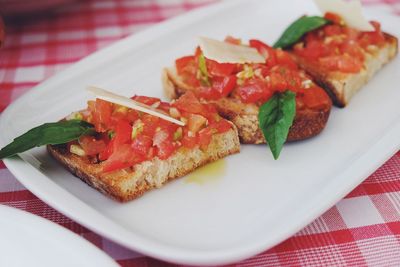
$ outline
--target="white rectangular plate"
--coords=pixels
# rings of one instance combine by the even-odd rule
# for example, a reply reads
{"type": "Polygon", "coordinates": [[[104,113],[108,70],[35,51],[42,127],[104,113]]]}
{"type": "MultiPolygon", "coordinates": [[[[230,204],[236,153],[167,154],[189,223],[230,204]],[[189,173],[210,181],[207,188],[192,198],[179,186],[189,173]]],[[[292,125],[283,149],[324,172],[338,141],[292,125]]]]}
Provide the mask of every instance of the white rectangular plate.
{"type": "MultiPolygon", "coordinates": [[[[400,141],[400,111],[399,106],[400,62],[398,57],[380,72],[352,101],[346,109],[333,109],[328,125],[321,135],[306,141],[286,145],[278,161],[274,161],[265,145],[244,145],[240,154],[228,157],[225,161],[227,168],[220,178],[202,185],[187,182],[187,178],[177,180],[130,203],[122,204],[110,200],[72,176],[47,155],[44,148],[32,150],[31,154],[45,164],[39,170],[18,158],[5,159],[6,166],[27,188],[51,206],[94,231],[136,251],[164,260],[188,264],[222,264],[237,261],[264,251],[294,234],[337,202],[399,149],[400,141]]],[[[97,85],[127,96],[135,94],[163,97],[160,78],[162,66],[171,66],[175,59],[194,51],[197,36],[206,36],[222,40],[227,34],[244,38],[258,38],[272,44],[291,21],[306,13],[316,14],[317,10],[310,1],[252,1],[228,1],[187,14],[130,37],[92,55],[41,84],[12,104],[1,116],[0,127],[0,144],[4,145],[23,132],[45,122],[56,121],[73,111],[83,108],[90,97],[84,88],[88,85],[97,85]]],[[[382,22],[384,30],[399,36],[400,20],[381,9],[366,9],[368,17],[382,22]]]]}

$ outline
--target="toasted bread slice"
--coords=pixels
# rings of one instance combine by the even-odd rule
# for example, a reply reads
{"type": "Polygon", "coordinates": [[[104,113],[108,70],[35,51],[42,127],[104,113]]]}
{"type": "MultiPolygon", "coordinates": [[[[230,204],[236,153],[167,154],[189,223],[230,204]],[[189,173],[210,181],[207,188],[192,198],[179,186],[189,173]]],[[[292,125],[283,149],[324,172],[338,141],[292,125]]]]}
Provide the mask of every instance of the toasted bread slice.
{"type": "Polygon", "coordinates": [[[363,70],[358,73],[344,73],[337,71],[329,71],[325,70],[317,63],[311,62],[293,53],[292,54],[298,64],[323,88],[324,88],[329,95],[336,106],[343,107],[347,105],[352,97],[386,64],[394,58],[398,52],[398,42],[397,38],[385,33],[386,44],[381,48],[375,47],[371,47],[370,51],[364,53],[365,57],[365,62],[363,70]]]}
{"type": "Polygon", "coordinates": [[[158,188],[168,181],[185,175],[199,167],[229,155],[240,152],[240,146],[237,132],[235,127],[227,132],[213,135],[210,143],[205,150],[198,148],[193,149],[181,148],[178,150],[166,160],[161,160],[156,157],[151,160],[143,162],[132,167],[112,172],[104,173],[102,170],[102,163],[93,163],[86,157],[81,157],[71,153],[67,150],[66,145],[51,145],[47,146],[49,153],[69,171],[91,186],[114,199],[124,202],[137,198],[146,192],[154,188],[158,188]]]}
{"type": "MultiPolygon", "coordinates": [[[[215,104],[220,115],[234,123],[238,129],[240,139],[242,143],[249,144],[257,144],[266,143],[266,141],[259,126],[258,119],[258,113],[259,107],[254,104],[246,104],[237,99],[231,97],[227,97],[214,101],[208,101],[215,104]]],[[[289,131],[287,141],[293,141],[302,140],[319,134],[324,128],[328,120],[330,112],[330,108],[318,111],[309,109],[302,110],[297,113],[292,126],[289,131]]],[[[162,79],[165,92],[168,97],[172,99],[176,99],[181,95],[190,90],[194,91],[196,89],[184,83],[177,73],[175,68],[165,68],[163,72],[162,79]]]]}

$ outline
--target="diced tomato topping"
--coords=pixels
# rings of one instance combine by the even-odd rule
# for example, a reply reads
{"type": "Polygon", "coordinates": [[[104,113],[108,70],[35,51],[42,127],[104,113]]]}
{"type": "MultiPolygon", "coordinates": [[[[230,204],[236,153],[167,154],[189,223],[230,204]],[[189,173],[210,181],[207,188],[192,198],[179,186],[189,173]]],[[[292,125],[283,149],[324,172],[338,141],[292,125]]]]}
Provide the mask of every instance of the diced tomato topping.
{"type": "Polygon", "coordinates": [[[109,172],[129,167],[135,164],[142,162],[145,158],[134,152],[130,144],[125,144],[118,147],[118,150],[113,152],[109,158],[104,162],[103,169],[104,172],[109,172]]]}
{"type": "Polygon", "coordinates": [[[198,93],[199,97],[209,100],[216,100],[227,96],[232,92],[236,85],[236,80],[237,80],[236,76],[232,75],[231,76],[223,77],[216,77],[213,79],[213,83],[212,87],[200,87],[198,93]]]}
{"type": "Polygon", "coordinates": [[[141,118],[141,120],[143,123],[144,124],[143,129],[143,134],[148,136],[153,137],[154,134],[157,128],[158,126],[159,128],[159,122],[161,119],[157,117],[148,114],[144,114],[141,118]]]}
{"type": "Polygon", "coordinates": [[[136,110],[130,109],[129,109],[126,115],[126,120],[131,123],[132,123],[138,119],[139,118],[139,114],[136,110]]]}
{"type": "Polygon", "coordinates": [[[371,23],[375,30],[370,32],[362,32],[350,27],[345,26],[341,16],[329,12],[325,14],[325,18],[333,22],[325,26],[320,29],[307,33],[302,42],[294,46],[294,52],[298,55],[305,58],[310,61],[314,61],[320,64],[329,71],[338,71],[346,73],[358,73],[363,68],[366,53],[375,46],[379,47],[385,43],[385,38],[380,29],[380,23],[372,21],[371,23]]]}
{"type": "Polygon", "coordinates": [[[152,147],[153,143],[153,139],[148,136],[142,135],[140,135],[132,141],[132,148],[134,152],[135,153],[140,155],[144,157],[148,157],[149,149],[152,147]]]}
{"type": "Polygon", "coordinates": [[[213,86],[221,95],[221,97],[225,97],[229,95],[233,90],[235,88],[237,79],[235,75],[231,75],[231,76],[221,78],[223,79],[221,80],[215,80],[213,84],[213,86]]]}
{"type": "Polygon", "coordinates": [[[218,133],[222,133],[226,132],[231,129],[232,129],[232,127],[231,123],[226,120],[221,120],[218,122],[216,122],[210,125],[211,128],[215,128],[216,129],[218,133]]]}
{"type": "Polygon", "coordinates": [[[256,48],[260,54],[264,56],[266,60],[268,66],[274,66],[277,64],[277,60],[275,52],[275,50],[271,47],[261,41],[253,39],[249,41],[250,48],[251,47],[256,48]]]}
{"type": "Polygon", "coordinates": [[[211,127],[208,127],[202,130],[198,133],[198,138],[199,138],[198,142],[201,148],[204,149],[210,144],[212,137],[212,135],[216,133],[217,131],[216,129],[211,127]]]}
{"type": "Polygon", "coordinates": [[[233,71],[234,71],[236,67],[235,64],[225,63],[219,63],[213,60],[207,59],[206,58],[206,63],[208,72],[213,76],[223,77],[226,76],[231,75],[233,71]]]}
{"type": "Polygon", "coordinates": [[[344,55],[342,56],[332,56],[320,58],[319,60],[320,64],[329,70],[334,71],[336,70],[348,73],[357,73],[361,70],[363,66],[362,62],[356,58],[344,55]]]}
{"type": "Polygon", "coordinates": [[[342,19],[338,14],[331,12],[326,12],[324,16],[324,18],[331,21],[335,24],[340,24],[342,23],[342,19]]]}
{"type": "Polygon", "coordinates": [[[198,143],[198,136],[190,131],[190,134],[188,129],[184,129],[184,134],[182,139],[181,142],[184,147],[190,149],[195,148],[198,143]]]}
{"type": "Polygon", "coordinates": [[[330,99],[323,89],[322,89],[318,87],[314,87],[307,89],[303,90],[303,98],[304,104],[308,107],[312,109],[322,109],[330,107],[332,104],[330,99]]]}
{"type": "Polygon", "coordinates": [[[112,103],[100,99],[96,99],[94,106],[89,104],[89,108],[92,108],[93,123],[97,132],[103,132],[107,129],[111,122],[111,118],[113,107],[112,103]]]}
{"type": "Polygon", "coordinates": [[[197,114],[201,114],[205,111],[203,106],[196,97],[193,92],[189,91],[172,104],[172,106],[184,111],[197,114]]]}
{"type": "Polygon", "coordinates": [[[195,56],[186,56],[181,58],[180,58],[175,61],[176,68],[179,75],[189,74],[194,73],[197,71],[197,68],[195,60],[195,56]]]}
{"type": "MultiPolygon", "coordinates": [[[[143,161],[158,157],[162,160],[169,158],[179,147],[193,148],[199,146],[205,149],[211,139],[212,134],[226,131],[231,128],[230,124],[219,116],[215,107],[210,104],[202,104],[192,92],[188,92],[172,104],[162,102],[157,98],[138,96],[131,98],[137,101],[153,106],[162,111],[169,113],[171,108],[175,108],[175,118],[186,121],[186,126],[182,127],[164,119],[101,100],[88,102],[88,108],[84,112],[88,122],[95,124],[102,131],[93,136],[85,136],[79,139],[79,143],[87,156],[97,156],[101,162],[104,172],[110,172],[133,166],[143,161]]],[[[219,77],[220,84],[214,83],[220,87],[212,88],[219,94],[228,94],[232,89],[226,90],[229,83],[236,80],[235,76],[219,77]]],[[[69,146],[78,143],[70,141],[69,146]]]]}
{"type": "Polygon", "coordinates": [[[114,143],[114,151],[115,151],[123,144],[130,142],[132,133],[132,127],[129,122],[124,120],[120,120],[117,125],[115,130],[114,143]]]}
{"type": "Polygon", "coordinates": [[[99,153],[99,160],[103,161],[108,159],[110,157],[114,150],[114,140],[116,139],[112,139],[107,145],[105,149],[104,151],[103,149],[103,151],[99,153]]]}
{"type": "Polygon", "coordinates": [[[157,156],[162,160],[164,160],[170,157],[176,149],[176,147],[173,142],[168,141],[161,143],[158,147],[157,145],[158,150],[157,151],[157,156]]]}
{"type": "Polygon", "coordinates": [[[161,101],[159,98],[143,96],[135,96],[133,97],[132,98],[132,99],[138,102],[148,105],[152,105],[158,102],[162,102],[161,101]]]}
{"type": "Polygon", "coordinates": [[[261,80],[255,79],[248,81],[242,85],[238,87],[237,92],[241,99],[244,103],[254,103],[260,101],[267,101],[273,94],[273,90],[270,89],[266,83],[261,80]]]}
{"type": "Polygon", "coordinates": [[[276,56],[277,64],[286,66],[287,67],[290,69],[294,69],[295,70],[297,69],[297,65],[290,55],[287,52],[280,49],[276,49],[275,52],[276,56]]]}
{"type": "Polygon", "coordinates": [[[84,151],[85,151],[85,154],[89,156],[93,156],[98,154],[104,150],[105,150],[106,146],[104,140],[95,140],[97,139],[93,136],[81,136],[83,137],[79,138],[79,143],[84,151]]]}
{"type": "Polygon", "coordinates": [[[342,33],[342,29],[341,26],[340,26],[336,24],[331,24],[333,25],[328,25],[325,27],[323,29],[326,36],[331,36],[338,35],[342,33]]]}

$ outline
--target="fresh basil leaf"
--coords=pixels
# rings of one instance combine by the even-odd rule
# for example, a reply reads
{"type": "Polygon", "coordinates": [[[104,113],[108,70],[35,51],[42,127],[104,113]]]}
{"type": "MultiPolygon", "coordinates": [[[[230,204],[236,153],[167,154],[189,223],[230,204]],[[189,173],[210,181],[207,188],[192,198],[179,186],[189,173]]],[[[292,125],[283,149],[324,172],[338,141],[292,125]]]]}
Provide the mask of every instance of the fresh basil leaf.
{"type": "Polygon", "coordinates": [[[277,42],[272,46],[275,48],[286,48],[294,44],[299,40],[300,40],[303,35],[311,31],[319,28],[329,23],[330,21],[322,17],[316,16],[303,16],[291,24],[284,32],[277,42]]]}
{"type": "Polygon", "coordinates": [[[284,143],[285,143],[288,135],[289,130],[293,123],[295,116],[296,110],[296,106],[295,93],[290,91],[286,91],[283,93],[277,93],[271,97],[268,101],[261,106],[258,114],[259,126],[262,131],[265,138],[273,155],[275,160],[278,159],[280,153],[284,143]]]}
{"type": "Polygon", "coordinates": [[[68,121],[63,121],[52,123],[46,123],[32,129],[27,132],[16,138],[9,144],[0,150],[0,159],[6,158],[14,155],[28,150],[32,148],[44,145],[49,145],[63,144],[75,140],[84,135],[89,135],[95,133],[94,129],[92,125],[86,122],[79,120],[70,120],[68,121]]]}
{"type": "Polygon", "coordinates": [[[203,53],[201,53],[198,59],[199,71],[200,80],[204,86],[211,86],[211,84],[209,80],[209,76],[206,63],[206,60],[203,53]]]}

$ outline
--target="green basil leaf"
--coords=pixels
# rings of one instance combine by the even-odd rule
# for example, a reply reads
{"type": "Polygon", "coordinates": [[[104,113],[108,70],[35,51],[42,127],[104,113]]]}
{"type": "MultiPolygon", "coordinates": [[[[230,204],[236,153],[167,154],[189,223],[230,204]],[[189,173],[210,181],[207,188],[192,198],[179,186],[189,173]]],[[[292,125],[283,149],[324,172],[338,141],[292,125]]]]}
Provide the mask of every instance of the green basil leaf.
{"type": "Polygon", "coordinates": [[[89,135],[95,133],[94,129],[92,125],[86,122],[79,120],[71,120],[69,121],[63,121],[52,123],[46,123],[40,126],[34,128],[16,138],[9,144],[0,150],[0,159],[6,158],[14,155],[28,150],[32,148],[44,145],[49,145],[63,144],[75,140],[84,135],[89,135]]]}
{"type": "Polygon", "coordinates": [[[204,86],[211,86],[211,84],[209,80],[209,76],[206,63],[206,60],[203,53],[201,53],[198,59],[199,71],[200,80],[204,86]]]}
{"type": "Polygon", "coordinates": [[[322,17],[316,16],[303,16],[291,24],[284,32],[277,42],[272,46],[275,48],[286,48],[294,44],[301,39],[303,35],[311,31],[319,28],[329,23],[330,21],[322,17]]]}
{"type": "Polygon", "coordinates": [[[296,109],[296,104],[295,93],[290,91],[286,91],[283,93],[277,93],[273,96],[265,103],[261,106],[259,112],[258,116],[259,122],[259,126],[262,131],[265,138],[273,155],[275,160],[278,159],[280,153],[284,143],[285,143],[288,135],[289,130],[293,123],[295,117],[296,109]]]}

